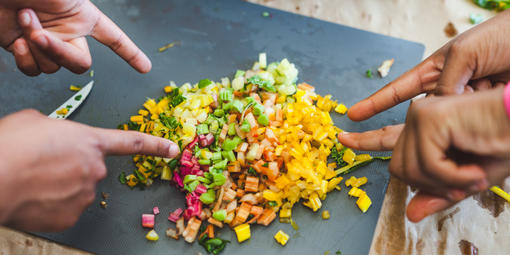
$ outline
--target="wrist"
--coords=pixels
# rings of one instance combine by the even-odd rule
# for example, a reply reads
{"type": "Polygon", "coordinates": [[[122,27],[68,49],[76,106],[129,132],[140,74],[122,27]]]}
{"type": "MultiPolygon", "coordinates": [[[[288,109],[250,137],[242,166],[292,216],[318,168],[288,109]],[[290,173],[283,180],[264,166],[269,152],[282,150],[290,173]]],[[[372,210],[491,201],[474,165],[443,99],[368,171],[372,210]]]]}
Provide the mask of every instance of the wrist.
{"type": "Polygon", "coordinates": [[[489,107],[486,112],[487,116],[492,116],[491,120],[487,120],[484,125],[487,130],[493,134],[491,134],[495,139],[493,145],[495,150],[493,156],[502,156],[506,157],[510,156],[510,105],[508,109],[506,104],[510,102],[505,102],[505,100],[510,100],[510,94],[506,95],[504,94],[510,93],[507,88],[496,88],[487,92],[487,104],[489,107]],[[508,99],[505,97],[509,97],[508,99]]]}

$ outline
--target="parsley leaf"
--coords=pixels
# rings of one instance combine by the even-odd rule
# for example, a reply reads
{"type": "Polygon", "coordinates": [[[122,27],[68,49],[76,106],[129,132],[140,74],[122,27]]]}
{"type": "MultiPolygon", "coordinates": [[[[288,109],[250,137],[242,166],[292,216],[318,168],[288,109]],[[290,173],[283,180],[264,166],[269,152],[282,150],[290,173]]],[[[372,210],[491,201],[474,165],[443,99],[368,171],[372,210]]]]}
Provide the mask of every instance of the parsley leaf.
{"type": "Polygon", "coordinates": [[[187,99],[180,93],[179,89],[175,89],[170,92],[167,97],[170,99],[170,105],[173,107],[175,107],[180,104],[187,99]]]}
{"type": "Polygon", "coordinates": [[[163,125],[172,131],[173,131],[177,128],[181,126],[181,125],[177,120],[176,118],[172,116],[173,117],[168,117],[162,113],[160,115],[160,120],[163,125]]]}
{"type": "Polygon", "coordinates": [[[337,163],[337,167],[342,167],[348,164],[348,163],[343,160],[343,155],[344,153],[347,148],[345,146],[342,150],[338,151],[336,148],[336,146],[332,146],[334,147],[331,150],[331,154],[330,154],[332,159],[337,163]]]}
{"type": "Polygon", "coordinates": [[[269,92],[276,92],[276,88],[270,83],[270,81],[262,79],[259,75],[255,75],[248,79],[247,82],[252,84],[260,86],[260,88],[261,88],[269,92]]]}

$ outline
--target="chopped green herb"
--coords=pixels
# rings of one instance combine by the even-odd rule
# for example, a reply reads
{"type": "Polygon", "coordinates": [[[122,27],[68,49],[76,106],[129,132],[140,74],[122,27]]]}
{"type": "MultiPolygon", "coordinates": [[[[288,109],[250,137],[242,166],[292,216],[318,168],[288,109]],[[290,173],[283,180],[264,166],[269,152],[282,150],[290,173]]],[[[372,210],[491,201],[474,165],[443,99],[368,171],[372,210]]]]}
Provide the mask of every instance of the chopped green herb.
{"type": "Polygon", "coordinates": [[[262,165],[264,167],[268,167],[268,162],[267,162],[262,165]]]}
{"type": "Polygon", "coordinates": [[[70,109],[74,106],[71,105],[67,105],[66,108],[68,109],[70,109]]]}
{"type": "Polygon", "coordinates": [[[369,68],[367,71],[366,69],[366,77],[368,78],[372,78],[373,77],[372,72],[369,68]]]}
{"type": "Polygon", "coordinates": [[[337,250],[336,253],[338,255],[342,254],[343,253],[339,250],[337,250]]]}
{"type": "Polygon", "coordinates": [[[77,97],[76,95],[74,99],[77,101],[80,101],[82,99],[82,95],[77,95],[77,97]]]}
{"type": "Polygon", "coordinates": [[[119,176],[119,181],[121,184],[125,184],[127,182],[125,173],[123,172],[121,172],[119,176]]]}
{"type": "Polygon", "coordinates": [[[258,176],[258,174],[253,167],[249,167],[249,170],[248,168],[247,173],[251,175],[258,176]]]}
{"type": "MultiPolygon", "coordinates": [[[[202,237],[199,241],[199,244],[204,247],[204,248],[208,253],[212,253],[213,255],[217,255],[223,251],[227,243],[231,242],[220,238],[214,237],[216,238],[208,238],[208,235],[204,234],[202,237]]],[[[198,233],[203,233],[204,229],[198,233]]],[[[204,226],[207,224],[201,224],[204,226]]]]}
{"type": "Polygon", "coordinates": [[[172,131],[173,131],[177,128],[181,126],[181,125],[177,120],[176,118],[172,116],[173,117],[168,117],[162,113],[160,115],[160,120],[163,125],[172,131]]]}
{"type": "Polygon", "coordinates": [[[128,130],[139,130],[140,126],[141,125],[134,122],[129,122],[128,124],[127,122],[128,128],[128,130]]]}
{"type": "Polygon", "coordinates": [[[278,205],[276,201],[269,201],[268,204],[269,206],[274,207],[278,205]]]}
{"type": "Polygon", "coordinates": [[[214,83],[208,79],[202,79],[204,80],[200,80],[198,84],[198,88],[200,88],[201,89],[206,87],[214,83]]]}
{"type": "Polygon", "coordinates": [[[336,148],[336,146],[333,146],[333,147],[330,154],[332,159],[337,163],[337,167],[342,167],[347,165],[348,163],[343,160],[343,155],[344,153],[347,148],[343,148],[342,150],[338,151],[336,148]]]}
{"type": "Polygon", "coordinates": [[[257,85],[261,88],[269,92],[276,92],[276,88],[272,85],[270,81],[262,79],[259,75],[255,75],[248,79],[247,82],[252,84],[257,85]]]}
{"type": "Polygon", "coordinates": [[[180,89],[175,89],[171,91],[167,96],[168,97],[170,101],[170,105],[173,107],[175,107],[180,104],[187,99],[183,96],[181,94],[179,90],[180,89]]]}

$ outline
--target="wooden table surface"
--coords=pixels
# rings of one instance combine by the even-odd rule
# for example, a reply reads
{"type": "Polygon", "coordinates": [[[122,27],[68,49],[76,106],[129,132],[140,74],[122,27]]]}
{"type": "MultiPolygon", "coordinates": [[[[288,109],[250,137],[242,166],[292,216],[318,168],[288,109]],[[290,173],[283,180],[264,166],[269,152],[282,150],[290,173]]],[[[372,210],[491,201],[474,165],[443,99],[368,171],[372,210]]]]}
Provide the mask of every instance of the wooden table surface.
{"type": "MultiPolygon", "coordinates": [[[[248,0],[251,2],[308,16],[365,30],[423,43],[426,47],[425,56],[428,56],[450,39],[444,34],[444,28],[448,22],[452,22],[460,33],[472,27],[468,18],[471,13],[481,14],[487,18],[495,14],[474,6],[470,0],[451,0],[447,1],[441,0],[418,1],[384,0],[375,1],[369,0],[248,0]]],[[[49,241],[6,228],[0,227],[0,255],[21,254],[26,255],[37,254],[41,255],[52,254],[61,254],[82,255],[87,253],[59,245],[49,241]]]]}

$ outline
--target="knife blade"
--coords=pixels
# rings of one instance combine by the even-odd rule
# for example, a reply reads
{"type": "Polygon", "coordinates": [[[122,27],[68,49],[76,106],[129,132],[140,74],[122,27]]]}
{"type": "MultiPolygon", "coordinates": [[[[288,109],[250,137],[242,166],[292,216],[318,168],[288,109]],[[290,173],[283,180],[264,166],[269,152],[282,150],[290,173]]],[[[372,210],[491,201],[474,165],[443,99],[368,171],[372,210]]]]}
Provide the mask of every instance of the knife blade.
{"type": "Polygon", "coordinates": [[[58,119],[65,119],[71,115],[85,100],[89,94],[93,87],[94,81],[91,81],[84,87],[70,98],[58,108],[48,116],[49,118],[58,119]],[[67,112],[63,113],[61,110],[67,108],[67,112]],[[58,112],[60,111],[60,115],[58,112]]]}

